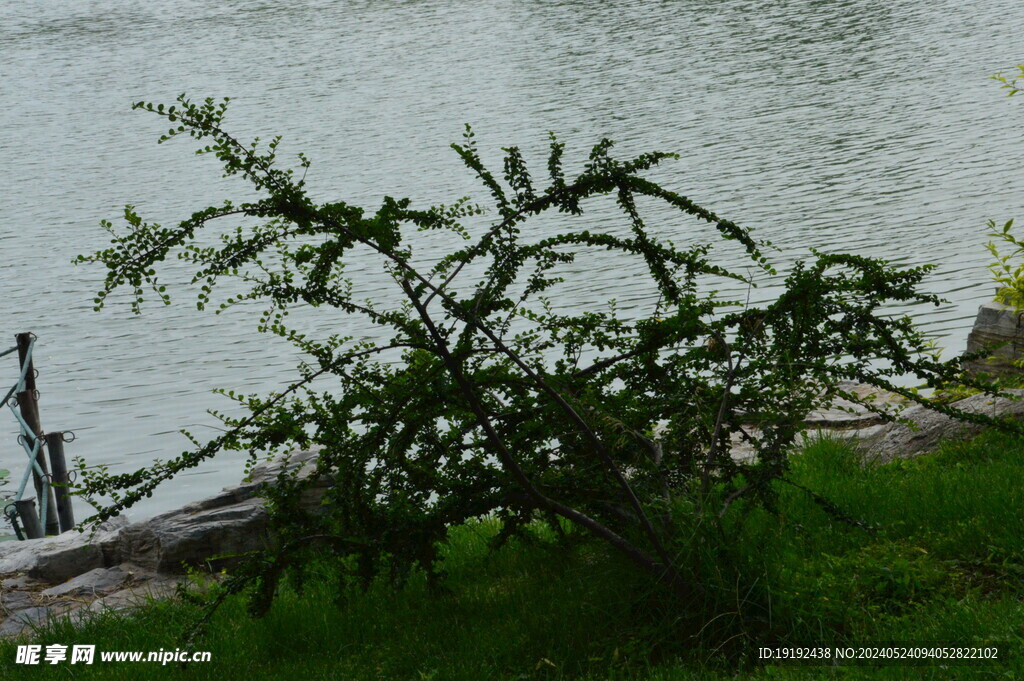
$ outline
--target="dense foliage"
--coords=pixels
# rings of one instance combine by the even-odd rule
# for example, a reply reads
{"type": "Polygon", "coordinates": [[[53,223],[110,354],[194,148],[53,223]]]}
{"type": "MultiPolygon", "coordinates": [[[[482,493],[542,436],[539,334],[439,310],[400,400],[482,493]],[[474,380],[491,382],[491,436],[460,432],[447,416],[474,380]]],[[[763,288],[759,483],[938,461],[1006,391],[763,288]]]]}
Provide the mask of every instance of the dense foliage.
{"type": "MultiPolygon", "coordinates": [[[[994,281],[998,286],[995,297],[997,301],[1024,311],[1024,263],[1020,260],[1024,252],[1024,245],[1011,232],[1014,220],[1010,219],[1000,227],[991,219],[987,224],[990,231],[987,235],[997,240],[986,244],[986,248],[995,259],[989,266],[994,281]],[[1007,250],[1000,251],[1000,244],[1007,250]]],[[[1023,90],[1019,84],[1024,75],[1024,65],[1018,65],[1016,69],[1017,73],[1009,78],[999,73],[990,77],[1001,84],[1001,88],[1007,91],[1007,95],[1011,97],[1023,90]]]]}
{"type": "MultiPolygon", "coordinates": [[[[926,399],[892,381],[909,373],[934,386],[960,375],[959,359],[941,363],[908,317],[885,314],[890,304],[937,304],[938,299],[917,290],[929,268],[902,269],[859,255],[818,253],[793,267],[777,300],[759,308],[715,296],[716,281],[749,279],[712,261],[710,244],[678,246],[648,230],[639,205],[666,204],[679,214],[674,241],[684,241],[687,220],[704,220],[745,250],[756,270],[773,274],[760,242],[747,230],[644,177],[644,172],[673,155],[653,152],[624,161],[611,156],[612,142],[601,140],[575,178],[565,175],[562,143],[552,136],[544,183],[536,181],[517,147],[507,148],[500,178],[484,167],[470,130],[453,148],[491,196],[490,214],[465,197],[447,205],[416,207],[410,200],[386,198],[374,213],[343,202],[316,203],[306,190],[304,156],[297,169],[281,169],[275,156],[280,137],[263,147],[234,139],[222,125],[228,102],[193,103],[182,95],[176,106],[134,105],[163,117],[173,126],[161,141],[187,133],[223,164],[225,174],[248,180],[261,199],[206,208],[171,228],[147,222],[127,206],[124,231],[104,223],[113,236],[110,248],[78,260],[104,263],[108,274],[97,307],[119,286],[131,289],[136,312],[150,288],[166,303],[169,295],[156,278],[159,263],[172,253],[194,265],[201,309],[211,303],[212,290],[223,277],[239,279],[246,291],[222,304],[258,299],[268,303],[258,329],[289,339],[309,357],[288,389],[265,396],[230,394],[248,409],[246,417],[225,417],[226,433],[175,458],[128,475],[86,470],[81,492],[114,499],[97,517],[106,518],[153,492],[159,483],[229,447],[254,453],[320,446],[315,476],[284,476],[268,495],[279,542],[240,572],[236,587],[255,580],[261,606],[268,605],[280,576],[325,549],[337,556],[338,568],[367,582],[381,572],[400,579],[417,563],[430,574],[448,527],[488,514],[500,519],[499,544],[539,517],[559,533],[569,526],[614,547],[685,600],[706,595],[708,586],[678,548],[697,533],[727,544],[718,518],[735,503],[774,506],[774,481],[787,476],[788,456],[808,411],[849,395],[842,381],[868,382],[920,402],[926,399]],[[544,295],[557,290],[567,265],[599,249],[641,263],[658,295],[650,310],[630,321],[614,310],[565,310],[544,295]],[[379,327],[380,343],[357,342],[341,335],[313,339],[288,326],[286,312],[300,304],[363,317],[379,327]],[[394,284],[394,297],[369,302],[344,270],[353,261],[377,263],[394,284]],[[589,229],[584,208],[603,194],[613,197],[630,229],[627,235],[589,229]],[[416,250],[419,231],[446,231],[458,248],[428,264],[416,250]],[[315,479],[327,477],[332,482],[316,512],[301,512],[297,502],[315,479]],[[562,229],[542,234],[522,228],[531,217],[557,211],[562,229]],[[242,227],[220,233],[220,245],[208,246],[196,237],[227,220],[242,219],[242,227]],[[730,454],[741,441],[754,455],[741,461],[730,454]]],[[[947,405],[934,407],[976,421],[947,405]]]]}
{"type": "Polygon", "coordinates": [[[1014,221],[1010,219],[999,229],[993,220],[988,221],[989,236],[997,239],[1010,250],[1000,252],[998,242],[988,242],[985,246],[995,259],[989,266],[993,281],[998,285],[995,298],[997,301],[1020,310],[1024,310],[1024,262],[1021,262],[1021,257],[1024,253],[1024,245],[1010,232],[1014,221]]]}

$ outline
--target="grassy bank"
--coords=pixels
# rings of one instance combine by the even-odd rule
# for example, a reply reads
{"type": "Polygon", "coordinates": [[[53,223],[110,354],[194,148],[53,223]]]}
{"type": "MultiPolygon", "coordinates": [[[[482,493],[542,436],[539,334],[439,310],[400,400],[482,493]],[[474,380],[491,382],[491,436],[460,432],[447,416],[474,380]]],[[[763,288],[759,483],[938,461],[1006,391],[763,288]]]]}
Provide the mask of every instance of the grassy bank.
{"type": "MultiPolygon", "coordinates": [[[[1024,622],[1024,441],[988,432],[970,443],[945,444],[937,454],[891,465],[862,468],[851,451],[837,442],[819,442],[794,457],[792,480],[823,495],[861,525],[840,522],[802,489],[782,484],[777,515],[735,504],[723,520],[722,532],[731,539],[723,549],[699,530],[688,534],[677,547],[709,590],[707,608],[720,614],[699,626],[659,599],[639,574],[617,557],[584,544],[565,545],[542,528],[492,554],[487,549],[496,527],[485,522],[453,529],[444,556],[445,592],[433,594],[420,574],[396,594],[381,583],[364,593],[348,589],[346,608],[335,607],[338,593],[333,583],[310,583],[301,595],[288,589],[263,620],[248,619],[243,602],[229,602],[216,616],[195,649],[212,651],[212,662],[187,666],[119,663],[25,667],[14,665],[15,643],[0,643],[0,678],[149,679],[422,679],[479,681],[485,679],[635,679],[639,680],[861,678],[1024,678],[1024,655],[989,667],[848,667],[840,669],[759,666],[751,651],[763,643],[804,642],[858,643],[881,641],[969,643],[988,638],[1021,645],[1024,622]]],[[[157,602],[132,618],[105,614],[78,631],[59,625],[35,635],[35,643],[96,644],[99,651],[175,649],[179,632],[200,612],[194,605],[157,602]]]]}

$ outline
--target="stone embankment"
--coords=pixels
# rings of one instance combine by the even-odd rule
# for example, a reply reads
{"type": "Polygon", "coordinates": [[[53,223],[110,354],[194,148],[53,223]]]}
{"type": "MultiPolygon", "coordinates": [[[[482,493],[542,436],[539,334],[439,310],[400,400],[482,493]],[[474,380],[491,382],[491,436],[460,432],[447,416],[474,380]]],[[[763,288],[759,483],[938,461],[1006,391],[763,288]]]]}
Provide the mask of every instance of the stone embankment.
{"type": "MultiPolygon", "coordinates": [[[[259,549],[269,541],[267,512],[257,494],[261,485],[275,481],[283,467],[301,466],[300,475],[310,474],[316,451],[296,452],[285,460],[258,465],[242,485],[225,489],[215,496],[131,525],[118,517],[91,533],[68,532],[58,536],[26,541],[0,542],[0,636],[15,636],[55,616],[82,618],[107,609],[124,609],[147,599],[171,596],[184,578],[187,566],[206,568],[212,572],[231,564],[230,555],[259,549]]],[[[323,485],[316,485],[306,501],[317,504],[323,485]]]]}
{"type": "MultiPolygon", "coordinates": [[[[816,433],[855,439],[867,462],[887,463],[899,458],[911,458],[934,448],[940,440],[972,437],[981,432],[984,426],[955,419],[890,393],[872,392],[871,386],[855,386],[854,391],[865,395],[874,394],[873,402],[904,407],[899,415],[902,422],[887,422],[879,415],[859,405],[846,405],[851,411],[832,409],[810,415],[807,420],[810,436],[816,433]]],[[[979,394],[954,402],[950,406],[967,412],[991,417],[1024,418],[1024,390],[1006,390],[1017,398],[995,397],[979,394]]]]}
{"type": "MultiPolygon", "coordinates": [[[[939,440],[950,438],[965,438],[978,434],[983,426],[961,421],[922,406],[897,395],[863,384],[844,384],[844,388],[872,406],[891,412],[898,410],[901,421],[888,421],[879,414],[860,404],[841,399],[832,407],[809,414],[805,421],[807,438],[821,436],[847,438],[854,440],[868,462],[886,463],[898,458],[909,458],[934,448],[939,440]]],[[[1022,400],[977,394],[955,402],[951,406],[972,413],[995,417],[1024,418],[1024,390],[1006,390],[1022,400]]],[[[734,437],[732,455],[738,460],[747,460],[755,456],[752,447],[734,437]]]]}

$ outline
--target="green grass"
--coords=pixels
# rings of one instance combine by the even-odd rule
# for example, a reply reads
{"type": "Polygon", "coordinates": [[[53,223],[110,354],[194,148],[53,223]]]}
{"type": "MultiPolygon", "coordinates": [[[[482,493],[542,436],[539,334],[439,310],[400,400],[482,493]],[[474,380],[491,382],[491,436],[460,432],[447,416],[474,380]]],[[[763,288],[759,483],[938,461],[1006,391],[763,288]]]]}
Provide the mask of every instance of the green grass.
{"type": "MultiPolygon", "coordinates": [[[[213,662],[187,666],[120,663],[28,667],[14,665],[15,643],[0,643],[0,679],[45,678],[102,679],[267,679],[450,680],[519,679],[630,680],[868,678],[903,679],[1024,678],[1024,657],[989,667],[759,667],[750,652],[758,644],[788,642],[832,642],[853,645],[873,641],[970,643],[987,639],[1022,644],[1024,624],[1024,440],[988,432],[970,443],[946,444],[935,455],[884,466],[860,467],[856,455],[840,443],[821,440],[793,457],[793,480],[823,495],[850,517],[878,527],[874,531],[836,520],[802,490],[782,484],[777,515],[737,502],[722,521],[729,543],[723,547],[705,527],[686,528],[675,549],[709,592],[701,613],[692,618],[665,602],[623,559],[586,544],[564,547],[540,527],[531,541],[516,541],[492,555],[486,547],[495,525],[485,522],[454,528],[444,553],[445,593],[433,593],[420,573],[398,593],[378,583],[365,593],[347,591],[347,607],[338,609],[334,585],[312,581],[302,595],[286,588],[265,619],[249,619],[242,601],[228,601],[195,648],[213,652],[213,662]]],[[[99,650],[159,650],[180,646],[177,635],[200,613],[194,605],[156,602],[131,617],[105,614],[77,630],[57,623],[34,637],[37,643],[96,644],[99,650]]]]}

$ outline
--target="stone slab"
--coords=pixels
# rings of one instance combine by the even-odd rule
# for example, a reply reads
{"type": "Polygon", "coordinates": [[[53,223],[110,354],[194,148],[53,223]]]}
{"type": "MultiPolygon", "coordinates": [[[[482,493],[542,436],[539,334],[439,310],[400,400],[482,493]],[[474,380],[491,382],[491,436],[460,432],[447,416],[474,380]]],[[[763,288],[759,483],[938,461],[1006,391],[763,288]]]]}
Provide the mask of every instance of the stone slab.
{"type": "Polygon", "coordinates": [[[50,597],[69,596],[95,596],[113,591],[131,579],[131,574],[118,567],[111,568],[96,568],[77,576],[62,584],[40,591],[41,595],[50,597]]]}

